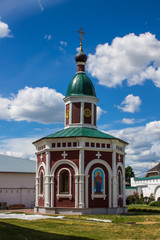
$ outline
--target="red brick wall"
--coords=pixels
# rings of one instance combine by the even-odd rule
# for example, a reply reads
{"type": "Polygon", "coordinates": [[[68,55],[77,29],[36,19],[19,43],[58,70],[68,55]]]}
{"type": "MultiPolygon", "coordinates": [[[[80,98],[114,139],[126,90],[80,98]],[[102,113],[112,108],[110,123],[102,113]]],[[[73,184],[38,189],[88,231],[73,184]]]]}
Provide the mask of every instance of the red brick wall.
{"type": "MultiPolygon", "coordinates": [[[[79,150],[74,150],[72,151],[67,151],[65,152],[69,155],[65,158],[69,160],[70,160],[75,163],[78,168],[79,166],[79,150]]],[[[53,151],[49,153],[51,154],[50,158],[50,168],[52,168],[55,163],[59,160],[61,160],[64,158],[60,155],[64,152],[62,151],[53,151]]]]}
{"type": "MultiPolygon", "coordinates": [[[[86,167],[88,163],[94,159],[97,159],[97,155],[96,157],[97,151],[85,151],[84,156],[85,156],[85,160],[84,165],[86,167]]],[[[108,163],[112,169],[112,152],[104,152],[100,151],[100,152],[102,155],[100,158],[108,163]]]]}
{"type": "Polygon", "coordinates": [[[54,201],[55,207],[75,207],[75,179],[74,174],[75,176],[74,169],[72,167],[66,164],[64,164],[60,166],[56,169],[55,174],[55,181],[54,179],[55,186],[54,197],[54,201]],[[58,191],[57,186],[58,188],[58,173],[60,169],[63,169],[61,168],[66,168],[70,170],[72,175],[72,183],[71,187],[72,191],[71,190],[72,195],[72,199],[71,200],[68,198],[61,198],[57,199],[57,195],[58,191]]]}
{"type": "Polygon", "coordinates": [[[108,172],[104,165],[97,163],[95,164],[90,168],[89,173],[89,177],[88,181],[89,183],[88,190],[89,188],[88,195],[89,203],[89,207],[94,208],[107,208],[109,206],[108,199],[109,201],[108,195],[109,191],[109,187],[108,172]],[[98,167],[102,168],[105,174],[105,191],[106,197],[105,201],[103,198],[94,198],[93,201],[91,197],[92,193],[92,173],[95,168],[96,168],[98,167]]]}
{"type": "Polygon", "coordinates": [[[83,65],[77,65],[77,72],[81,71],[85,72],[85,66],[83,65]]]}
{"type": "Polygon", "coordinates": [[[72,103],[72,123],[80,123],[80,109],[81,105],[80,102],[78,103],[72,103]]]}
{"type": "Polygon", "coordinates": [[[38,203],[39,208],[40,207],[44,207],[44,198],[39,198],[38,203]]]}

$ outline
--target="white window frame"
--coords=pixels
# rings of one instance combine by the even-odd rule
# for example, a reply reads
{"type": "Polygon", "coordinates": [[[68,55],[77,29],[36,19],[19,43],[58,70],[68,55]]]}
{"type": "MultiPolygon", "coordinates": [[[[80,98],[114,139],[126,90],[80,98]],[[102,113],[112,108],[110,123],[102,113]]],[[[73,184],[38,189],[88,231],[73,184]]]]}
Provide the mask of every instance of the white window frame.
{"type": "Polygon", "coordinates": [[[45,188],[44,179],[45,179],[44,176],[44,170],[43,169],[39,171],[39,192],[38,196],[40,197],[44,197],[44,186],[45,188]],[[41,172],[43,175],[43,192],[41,195],[41,172]]]}
{"type": "Polygon", "coordinates": [[[72,197],[72,188],[71,190],[72,182],[72,176],[71,171],[67,168],[63,168],[61,169],[60,169],[57,176],[58,176],[58,180],[57,195],[57,199],[62,198],[69,198],[71,201],[72,197]],[[65,170],[69,172],[69,193],[64,194],[60,193],[60,176],[62,171],[64,171],[65,170]]]}

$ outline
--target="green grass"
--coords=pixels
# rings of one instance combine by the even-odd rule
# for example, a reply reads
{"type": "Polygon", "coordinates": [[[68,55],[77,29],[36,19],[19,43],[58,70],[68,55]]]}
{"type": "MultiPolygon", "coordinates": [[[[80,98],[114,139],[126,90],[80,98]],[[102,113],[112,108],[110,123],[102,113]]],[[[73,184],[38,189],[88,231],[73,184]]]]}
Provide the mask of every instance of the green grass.
{"type": "Polygon", "coordinates": [[[30,221],[26,220],[10,219],[0,219],[0,240],[36,240],[46,240],[50,239],[63,240],[71,240],[96,239],[100,240],[105,239],[152,239],[159,239],[160,233],[160,215],[127,215],[123,216],[107,215],[90,215],[85,216],[67,216],[63,219],[50,219],[30,221]],[[112,220],[112,223],[108,223],[88,221],[87,218],[93,218],[108,219],[112,220]]]}
{"type": "Polygon", "coordinates": [[[144,204],[131,204],[133,205],[129,205],[127,209],[129,213],[130,212],[136,212],[141,214],[144,213],[142,214],[146,213],[144,214],[153,213],[160,213],[160,207],[146,205],[144,204]]]}

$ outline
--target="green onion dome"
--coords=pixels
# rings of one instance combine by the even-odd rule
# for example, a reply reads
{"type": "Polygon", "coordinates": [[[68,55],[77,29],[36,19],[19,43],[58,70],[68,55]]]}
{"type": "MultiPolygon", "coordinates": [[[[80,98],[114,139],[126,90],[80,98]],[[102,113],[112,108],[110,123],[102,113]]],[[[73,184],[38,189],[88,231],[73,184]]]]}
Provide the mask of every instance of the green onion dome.
{"type": "Polygon", "coordinates": [[[70,96],[83,95],[93,96],[96,97],[96,94],[94,86],[92,82],[85,73],[81,72],[78,72],[71,81],[69,85],[66,93],[66,97],[70,96]]]}

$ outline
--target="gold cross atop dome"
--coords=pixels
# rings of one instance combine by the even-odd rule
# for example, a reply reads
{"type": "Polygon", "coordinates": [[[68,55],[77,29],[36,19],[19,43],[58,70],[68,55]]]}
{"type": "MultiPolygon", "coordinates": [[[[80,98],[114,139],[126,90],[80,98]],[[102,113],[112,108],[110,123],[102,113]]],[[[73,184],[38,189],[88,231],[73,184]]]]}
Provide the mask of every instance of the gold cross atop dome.
{"type": "Polygon", "coordinates": [[[80,28],[80,32],[79,30],[76,32],[80,33],[80,49],[82,52],[82,42],[83,38],[82,34],[86,35],[85,34],[85,32],[81,31],[84,29],[80,28]]]}

